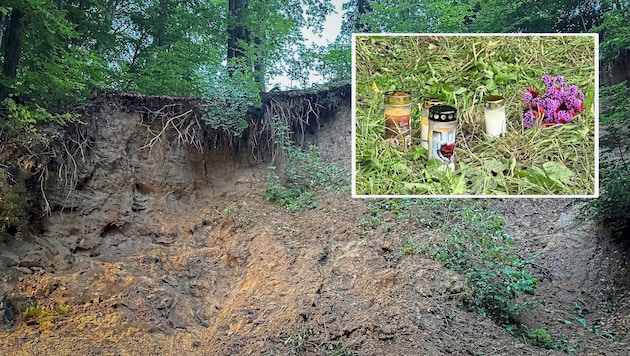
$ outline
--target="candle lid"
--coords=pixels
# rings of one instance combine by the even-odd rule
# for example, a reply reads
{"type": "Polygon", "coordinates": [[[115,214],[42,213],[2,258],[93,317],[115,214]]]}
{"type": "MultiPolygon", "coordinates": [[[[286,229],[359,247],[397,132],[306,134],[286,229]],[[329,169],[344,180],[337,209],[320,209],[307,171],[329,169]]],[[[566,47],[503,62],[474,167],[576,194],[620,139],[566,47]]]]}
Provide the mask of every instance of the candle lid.
{"type": "Polygon", "coordinates": [[[503,106],[505,102],[504,97],[496,95],[492,95],[484,98],[484,106],[487,108],[494,109],[499,108],[503,106]]]}
{"type": "Polygon", "coordinates": [[[384,94],[386,95],[385,96],[384,103],[390,105],[403,105],[410,104],[411,102],[411,94],[406,92],[400,91],[389,91],[384,94]]]}
{"type": "Polygon", "coordinates": [[[424,100],[423,107],[428,109],[429,108],[433,106],[439,105],[443,105],[443,100],[439,98],[428,98],[424,100]]]}
{"type": "Polygon", "coordinates": [[[429,119],[435,121],[439,121],[446,122],[455,121],[457,118],[456,114],[457,112],[456,108],[446,105],[437,105],[429,108],[429,119]]]}

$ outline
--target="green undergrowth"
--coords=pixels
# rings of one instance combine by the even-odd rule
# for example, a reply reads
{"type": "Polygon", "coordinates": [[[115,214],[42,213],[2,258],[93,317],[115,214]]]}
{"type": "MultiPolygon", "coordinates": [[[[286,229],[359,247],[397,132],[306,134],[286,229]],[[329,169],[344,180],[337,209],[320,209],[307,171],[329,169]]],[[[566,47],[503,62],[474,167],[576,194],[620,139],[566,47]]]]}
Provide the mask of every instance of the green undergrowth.
{"type": "Polygon", "coordinates": [[[393,218],[395,223],[416,227],[422,226],[433,232],[407,239],[402,248],[402,255],[410,255],[421,253],[440,262],[445,267],[464,276],[466,282],[464,304],[466,308],[487,317],[516,337],[527,343],[544,348],[572,352],[573,347],[564,340],[554,338],[544,329],[529,330],[521,321],[521,313],[534,308],[527,295],[534,293],[538,281],[534,276],[531,268],[536,256],[522,258],[516,252],[516,248],[513,238],[505,231],[502,217],[484,200],[458,199],[385,199],[372,201],[368,204],[367,215],[360,223],[362,230],[381,228],[385,218],[393,218]]]}
{"type": "Polygon", "coordinates": [[[66,304],[55,306],[43,306],[35,305],[27,307],[21,314],[22,320],[26,323],[30,325],[37,325],[41,328],[48,328],[53,326],[55,319],[66,313],[71,309],[70,305],[66,304]]]}
{"type": "Polygon", "coordinates": [[[342,162],[336,162],[323,158],[318,147],[311,144],[304,148],[296,146],[285,129],[279,131],[276,138],[277,152],[282,158],[278,164],[271,166],[266,178],[266,186],[263,195],[266,200],[275,202],[276,206],[289,211],[313,209],[317,207],[317,196],[323,192],[330,191],[337,193],[349,189],[350,185],[349,178],[350,174],[342,162]]]}
{"type": "Polygon", "coordinates": [[[595,121],[593,107],[595,93],[594,76],[593,40],[589,37],[360,37],[356,40],[356,93],[358,104],[356,108],[356,193],[360,195],[593,195],[595,191],[595,121]],[[529,87],[545,90],[540,77],[545,74],[563,76],[566,83],[573,84],[585,93],[584,111],[569,123],[558,127],[526,129],[522,125],[523,93],[529,87]],[[420,146],[420,105],[422,98],[436,95],[458,109],[458,123],[455,153],[456,169],[454,173],[438,171],[438,162],[427,160],[427,151],[420,146]],[[412,114],[412,146],[403,149],[389,145],[384,139],[383,92],[394,89],[411,92],[414,103],[412,114]],[[490,139],[484,132],[483,99],[486,95],[503,95],[506,99],[507,137],[490,139]]]}

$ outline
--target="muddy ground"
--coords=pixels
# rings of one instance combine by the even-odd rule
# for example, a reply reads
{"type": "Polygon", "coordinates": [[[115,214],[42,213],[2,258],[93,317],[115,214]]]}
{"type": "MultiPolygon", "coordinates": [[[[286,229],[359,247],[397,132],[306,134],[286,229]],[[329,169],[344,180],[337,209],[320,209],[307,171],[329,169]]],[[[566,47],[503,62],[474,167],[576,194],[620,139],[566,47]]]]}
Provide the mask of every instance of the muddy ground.
{"type": "MultiPolygon", "coordinates": [[[[3,295],[0,354],[13,355],[178,355],[352,355],[533,355],[562,354],[522,343],[486,317],[466,310],[462,302],[464,278],[423,255],[402,253],[408,238],[419,240],[438,231],[421,224],[402,226],[394,216],[385,215],[379,229],[360,228],[371,200],[351,199],[350,191],[317,193],[318,208],[302,212],[285,212],[262,198],[268,163],[254,163],[247,152],[236,155],[224,150],[202,151],[162,141],[150,149],[140,149],[146,142],[146,129],[138,115],[106,107],[98,115],[99,140],[91,156],[82,163],[83,187],[69,194],[52,178],[46,190],[54,210],[41,234],[17,238],[5,233],[0,240],[0,269],[3,295]],[[50,313],[36,317],[18,314],[32,304],[50,313]]],[[[534,271],[540,282],[533,300],[536,308],[523,316],[529,328],[546,328],[553,337],[565,337],[570,344],[578,346],[575,355],[630,355],[630,299],[627,249],[589,222],[574,222],[581,202],[569,199],[493,199],[493,205],[505,219],[505,230],[516,239],[522,257],[539,252],[534,271]]],[[[315,138],[325,158],[350,164],[350,108],[343,108],[320,128],[315,138]]]]}

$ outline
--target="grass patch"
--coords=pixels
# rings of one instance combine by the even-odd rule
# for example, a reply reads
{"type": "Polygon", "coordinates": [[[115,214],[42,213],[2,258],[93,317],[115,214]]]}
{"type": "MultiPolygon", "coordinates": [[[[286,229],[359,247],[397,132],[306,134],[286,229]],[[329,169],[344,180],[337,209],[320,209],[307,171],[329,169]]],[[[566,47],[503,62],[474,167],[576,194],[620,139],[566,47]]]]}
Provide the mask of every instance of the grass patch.
{"type": "Polygon", "coordinates": [[[591,195],[595,194],[594,116],[593,105],[595,93],[593,41],[591,37],[542,37],[457,36],[407,37],[358,36],[356,40],[356,136],[356,194],[361,195],[591,195]],[[456,142],[456,172],[440,172],[435,161],[426,159],[428,152],[419,143],[420,109],[415,104],[412,113],[412,146],[407,149],[394,148],[384,140],[383,92],[394,89],[409,91],[417,104],[427,96],[439,96],[458,109],[459,119],[456,142]],[[558,127],[526,129],[522,125],[523,93],[528,86],[544,90],[543,74],[563,76],[566,83],[575,85],[585,93],[585,110],[570,123],[558,127]],[[508,134],[504,138],[489,139],[484,132],[483,97],[493,94],[505,96],[508,134]],[[377,93],[373,89],[373,83],[380,89],[377,93]]]}

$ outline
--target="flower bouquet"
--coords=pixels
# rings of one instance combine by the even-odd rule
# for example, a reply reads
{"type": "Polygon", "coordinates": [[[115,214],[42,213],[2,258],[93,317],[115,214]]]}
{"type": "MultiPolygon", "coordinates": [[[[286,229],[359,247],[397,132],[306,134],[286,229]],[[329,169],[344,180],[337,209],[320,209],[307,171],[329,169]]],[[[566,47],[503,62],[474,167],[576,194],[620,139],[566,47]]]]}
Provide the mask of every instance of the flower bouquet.
{"type": "Polygon", "coordinates": [[[584,109],[583,101],[585,94],[574,85],[567,85],[564,81],[562,76],[551,77],[548,75],[543,75],[541,79],[546,85],[546,92],[542,95],[533,88],[529,88],[524,92],[525,111],[523,115],[523,125],[526,127],[532,127],[537,124],[546,127],[568,123],[584,109]]]}

